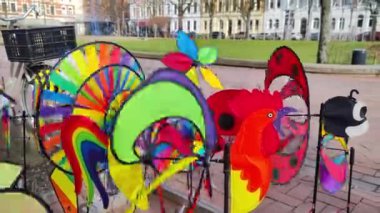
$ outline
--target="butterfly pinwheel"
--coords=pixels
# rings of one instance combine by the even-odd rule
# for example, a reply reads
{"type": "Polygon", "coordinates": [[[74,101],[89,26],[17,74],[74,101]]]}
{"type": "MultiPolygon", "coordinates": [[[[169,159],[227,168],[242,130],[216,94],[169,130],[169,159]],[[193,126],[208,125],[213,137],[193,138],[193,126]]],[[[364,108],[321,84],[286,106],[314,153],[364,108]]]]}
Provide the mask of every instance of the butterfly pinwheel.
{"type": "Polygon", "coordinates": [[[212,71],[208,66],[216,62],[218,56],[218,52],[216,48],[204,47],[198,50],[198,48],[195,43],[185,32],[179,31],[177,38],[177,46],[180,52],[175,52],[169,53],[163,57],[162,61],[166,66],[170,68],[181,72],[185,72],[188,78],[192,80],[199,87],[199,80],[197,70],[200,70],[204,80],[212,87],[218,89],[224,89],[220,81],[216,75],[212,71]]]}

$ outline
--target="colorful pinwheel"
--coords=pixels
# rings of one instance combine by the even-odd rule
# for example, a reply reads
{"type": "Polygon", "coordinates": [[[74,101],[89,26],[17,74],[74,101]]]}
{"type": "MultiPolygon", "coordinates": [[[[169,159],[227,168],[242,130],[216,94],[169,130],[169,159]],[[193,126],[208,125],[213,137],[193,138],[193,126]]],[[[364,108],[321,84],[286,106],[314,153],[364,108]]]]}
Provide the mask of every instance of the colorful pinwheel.
{"type": "Polygon", "coordinates": [[[348,145],[348,138],[358,136],[364,134],[368,129],[369,125],[366,117],[367,109],[366,105],[352,97],[352,91],[351,96],[347,97],[340,96],[332,98],[326,101],[322,106],[323,107],[321,116],[322,128],[320,134],[322,141],[320,141],[321,148],[319,153],[320,157],[319,167],[320,171],[319,175],[320,183],[323,189],[329,193],[333,194],[342,189],[347,179],[348,161],[346,156],[349,152],[348,145]],[[334,148],[334,146],[338,146],[338,148],[334,148]]]}
{"type": "Polygon", "coordinates": [[[217,49],[209,47],[204,47],[198,50],[198,48],[195,43],[187,34],[180,30],[177,34],[177,46],[180,52],[175,52],[167,54],[163,57],[162,61],[166,66],[170,68],[181,72],[185,72],[188,77],[199,87],[199,80],[197,72],[199,69],[204,79],[211,87],[218,89],[223,89],[223,87],[217,76],[213,73],[208,66],[216,62],[218,55],[217,49]]]}
{"type": "Polygon", "coordinates": [[[39,88],[37,103],[37,115],[36,124],[43,152],[62,173],[57,171],[52,173],[51,181],[66,213],[77,209],[76,196],[82,190],[82,179],[86,183],[88,205],[90,205],[94,196],[94,185],[98,191],[103,201],[103,207],[108,208],[108,195],[98,176],[99,172],[107,168],[107,153],[110,129],[113,124],[115,113],[132,90],[136,88],[144,78],[140,65],[134,57],[125,49],[118,45],[107,42],[94,42],[79,47],[73,50],[60,60],[49,73],[47,85],[39,88]],[[56,88],[55,92],[48,88],[52,86],[56,88]],[[69,190],[75,188],[75,191],[69,190]]]}
{"type": "Polygon", "coordinates": [[[14,112],[13,105],[15,104],[15,100],[11,97],[2,91],[0,91],[0,106],[1,126],[3,138],[4,143],[5,141],[5,146],[8,154],[11,147],[11,141],[10,132],[11,134],[10,127],[10,119],[13,114],[14,116],[14,112]]]}
{"type": "Polygon", "coordinates": [[[292,113],[309,115],[309,92],[306,77],[301,62],[294,52],[286,47],[281,47],[275,51],[268,62],[268,69],[266,73],[264,90],[255,89],[251,92],[247,90],[227,90],[218,92],[208,98],[209,105],[214,114],[214,120],[217,125],[217,131],[219,136],[227,135],[236,137],[234,142],[231,146],[231,212],[248,212],[254,210],[261,202],[265,196],[271,182],[283,184],[289,182],[301,168],[307,150],[309,119],[297,119],[290,116],[292,113]]]}
{"type": "MultiPolygon", "coordinates": [[[[111,143],[108,153],[108,160],[111,175],[116,185],[131,203],[131,212],[136,208],[144,210],[149,209],[148,196],[152,191],[156,189],[166,180],[175,174],[185,169],[198,160],[207,162],[215,144],[215,128],[213,124],[211,113],[204,98],[199,90],[190,80],[180,73],[172,70],[158,70],[136,90],[122,106],[118,112],[111,139],[111,143]],[[173,117],[185,119],[193,123],[200,133],[205,149],[204,157],[201,158],[192,151],[192,143],[183,143],[180,135],[178,137],[169,137],[165,138],[165,134],[162,132],[154,143],[148,139],[141,140],[141,133],[158,121],[166,122],[165,119],[173,117]],[[147,187],[145,186],[143,166],[150,166],[158,174],[147,187]],[[174,151],[181,153],[178,158],[172,159],[166,157],[171,157],[174,151]],[[170,164],[158,163],[159,160],[164,161],[172,161],[170,164]]],[[[162,131],[172,131],[172,127],[162,131]]],[[[175,132],[165,133],[174,136],[175,132]]],[[[148,138],[151,133],[147,132],[148,138]]]]}

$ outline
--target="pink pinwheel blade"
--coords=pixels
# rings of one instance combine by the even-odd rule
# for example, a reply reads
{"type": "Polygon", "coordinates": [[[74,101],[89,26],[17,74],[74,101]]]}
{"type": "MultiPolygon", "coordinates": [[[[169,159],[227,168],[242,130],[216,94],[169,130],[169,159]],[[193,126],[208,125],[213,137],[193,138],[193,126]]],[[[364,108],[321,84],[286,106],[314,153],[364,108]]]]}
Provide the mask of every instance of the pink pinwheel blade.
{"type": "Polygon", "coordinates": [[[192,59],[186,55],[182,53],[178,52],[173,52],[175,53],[170,53],[164,56],[161,61],[164,64],[168,67],[175,70],[183,72],[186,72],[192,67],[193,63],[192,59]]]}

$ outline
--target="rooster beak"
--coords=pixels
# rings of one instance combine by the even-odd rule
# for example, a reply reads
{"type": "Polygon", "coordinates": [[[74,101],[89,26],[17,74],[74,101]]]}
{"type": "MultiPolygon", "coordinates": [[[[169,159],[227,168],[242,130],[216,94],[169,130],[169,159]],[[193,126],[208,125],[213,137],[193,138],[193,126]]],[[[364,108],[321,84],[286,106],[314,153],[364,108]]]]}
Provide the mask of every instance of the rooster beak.
{"type": "Polygon", "coordinates": [[[274,127],[278,133],[279,133],[281,137],[285,137],[285,133],[282,131],[281,126],[281,120],[282,118],[290,113],[294,112],[298,112],[297,111],[295,108],[289,107],[282,107],[277,113],[277,118],[276,116],[274,123],[273,121],[274,127]]]}

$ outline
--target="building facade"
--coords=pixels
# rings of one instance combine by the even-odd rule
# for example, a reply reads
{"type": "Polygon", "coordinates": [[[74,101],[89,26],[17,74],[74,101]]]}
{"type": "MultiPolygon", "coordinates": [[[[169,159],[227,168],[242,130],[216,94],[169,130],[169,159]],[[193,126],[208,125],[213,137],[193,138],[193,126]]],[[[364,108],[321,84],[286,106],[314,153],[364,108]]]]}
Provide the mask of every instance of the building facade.
{"type": "MultiPolygon", "coordinates": [[[[212,31],[224,32],[227,35],[232,35],[245,30],[245,25],[248,24],[250,33],[261,33],[263,28],[264,0],[255,0],[254,8],[251,14],[251,19],[246,23],[241,14],[237,2],[233,0],[215,0],[215,11],[212,20],[212,31]]],[[[130,24],[135,26],[137,31],[154,17],[167,17],[169,21],[168,23],[170,32],[176,32],[179,28],[178,5],[175,0],[173,5],[170,0],[164,0],[153,6],[149,1],[139,1],[130,5],[130,24]],[[154,8],[156,8],[154,13],[154,8]]],[[[198,34],[208,34],[210,29],[210,11],[209,7],[206,3],[207,1],[200,0],[188,1],[191,2],[190,7],[186,3],[184,14],[182,21],[183,31],[188,32],[195,32],[198,34]]],[[[132,25],[131,29],[135,28],[132,25]]]]}
{"type": "MultiPolygon", "coordinates": [[[[368,6],[361,0],[331,0],[330,27],[331,39],[353,39],[359,35],[371,32],[373,20],[368,6]]],[[[275,18],[280,18],[280,29],[277,31],[284,32],[285,36],[287,31],[291,33],[302,35],[300,36],[305,37],[308,31],[312,37],[319,34],[321,25],[320,13],[321,8],[319,4],[319,0],[283,0],[284,6],[282,9],[283,13],[275,18]],[[308,13],[309,7],[308,2],[311,2],[310,9],[310,22],[308,22],[309,15],[308,13]],[[287,20],[287,13],[289,16],[289,24],[284,22],[287,20]],[[284,21],[281,24],[281,16],[284,21]]],[[[270,17],[274,17],[274,14],[269,15],[266,11],[267,26],[270,26],[270,17]]],[[[267,0],[270,1],[280,1],[278,0],[267,0]]]]}
{"type": "MultiPolygon", "coordinates": [[[[76,25],[76,28],[79,34],[84,30],[80,23],[79,19],[83,14],[82,1],[76,0],[0,0],[0,16],[7,17],[12,17],[21,16],[33,5],[37,6],[37,10],[39,11],[39,15],[36,18],[35,13],[31,13],[25,20],[17,22],[16,25],[18,27],[28,26],[28,27],[72,25],[76,25]]],[[[8,23],[0,22],[0,24],[3,28],[7,26],[8,23]]]]}
{"type": "MultiPolygon", "coordinates": [[[[303,37],[315,38],[319,36],[321,25],[320,11],[321,13],[320,0],[260,0],[254,1],[255,5],[249,21],[245,22],[239,8],[240,0],[188,0],[193,4],[185,11],[182,21],[183,30],[186,32],[195,32],[198,34],[208,34],[211,20],[209,7],[206,2],[215,1],[215,11],[212,21],[212,31],[224,32],[227,35],[231,36],[239,32],[244,32],[246,23],[249,25],[249,33],[255,34],[263,32],[271,34],[275,34],[280,38],[290,39],[294,35],[298,35],[298,38],[303,37]]],[[[331,0],[331,13],[330,22],[332,39],[353,39],[370,32],[374,22],[368,6],[364,0],[331,0]]],[[[173,32],[178,31],[178,10],[176,5],[171,4],[169,0],[158,0],[156,5],[149,4],[141,2],[151,2],[148,0],[140,0],[139,3],[132,4],[130,8],[130,16],[131,24],[137,29],[147,23],[154,17],[167,17],[168,21],[168,31],[173,32]],[[152,13],[154,6],[157,11],[152,13]]],[[[378,29],[380,29],[380,21],[377,16],[378,29]]]]}

